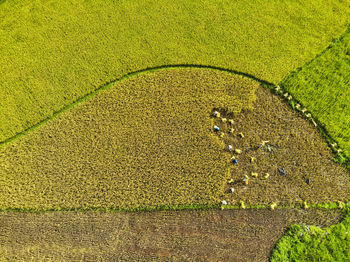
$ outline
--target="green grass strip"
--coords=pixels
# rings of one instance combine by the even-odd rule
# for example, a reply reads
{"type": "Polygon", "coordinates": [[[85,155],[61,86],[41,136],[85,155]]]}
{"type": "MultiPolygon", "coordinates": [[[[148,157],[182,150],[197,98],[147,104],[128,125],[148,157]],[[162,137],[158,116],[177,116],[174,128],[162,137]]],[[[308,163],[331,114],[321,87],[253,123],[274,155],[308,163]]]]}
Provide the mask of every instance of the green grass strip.
{"type": "MultiPolygon", "coordinates": [[[[334,40],[329,47],[304,66],[294,72],[284,79],[280,85],[286,90],[290,92],[312,112],[319,125],[322,129],[321,133],[333,144],[340,145],[343,153],[338,154],[338,162],[345,162],[349,167],[349,159],[350,147],[349,138],[350,132],[349,109],[348,105],[350,97],[349,85],[350,77],[350,62],[349,58],[350,52],[350,25],[346,32],[339,38],[334,40]]],[[[337,152],[340,148],[333,146],[334,151],[337,152]]]]}
{"type": "Polygon", "coordinates": [[[282,85],[278,86],[271,84],[262,83],[262,87],[263,86],[269,89],[273,92],[278,95],[288,103],[292,109],[300,113],[302,117],[308,120],[313,124],[317,123],[315,126],[322,135],[333,152],[336,156],[334,159],[335,162],[342,164],[350,170],[350,158],[344,153],[342,151],[337,142],[329,133],[326,128],[324,124],[320,122],[318,118],[312,115],[312,117],[308,117],[308,114],[311,114],[310,110],[302,111],[305,107],[299,100],[295,98],[289,93],[287,91],[282,85]],[[300,109],[296,108],[299,103],[300,109]],[[289,96],[285,96],[285,94],[289,94],[289,96]],[[292,97],[289,101],[288,97],[292,97]]]}
{"type": "MultiPolygon", "coordinates": [[[[270,204],[251,205],[245,204],[245,207],[243,209],[241,204],[233,205],[223,205],[219,204],[211,204],[209,205],[205,204],[199,205],[200,204],[186,205],[174,205],[152,206],[143,206],[135,208],[106,207],[98,207],[76,208],[69,208],[49,209],[21,208],[5,208],[0,209],[0,212],[23,212],[32,213],[55,212],[92,212],[90,211],[99,212],[115,212],[156,211],[167,211],[174,210],[172,211],[185,210],[208,210],[213,209],[222,210],[263,209],[272,209],[270,204]]],[[[274,209],[306,209],[317,209],[332,210],[337,209],[346,210],[350,208],[350,203],[334,203],[330,202],[328,203],[311,204],[306,208],[303,203],[292,205],[276,205],[274,209]]]]}

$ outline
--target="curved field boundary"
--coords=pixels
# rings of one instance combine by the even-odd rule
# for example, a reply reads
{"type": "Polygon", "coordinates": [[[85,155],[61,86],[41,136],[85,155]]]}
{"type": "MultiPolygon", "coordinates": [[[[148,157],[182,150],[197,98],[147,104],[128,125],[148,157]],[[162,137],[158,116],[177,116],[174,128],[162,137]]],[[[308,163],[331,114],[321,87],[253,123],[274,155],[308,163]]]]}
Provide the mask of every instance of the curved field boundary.
{"type": "Polygon", "coordinates": [[[0,143],[0,147],[1,147],[33,131],[37,128],[59,116],[61,114],[71,109],[81,103],[91,98],[100,92],[109,89],[117,83],[124,80],[137,75],[172,68],[199,68],[217,70],[243,76],[259,82],[263,86],[278,94],[284,99],[286,99],[287,103],[294,109],[300,112],[320,131],[333,151],[333,152],[337,154],[335,161],[344,164],[350,169],[350,160],[340,152],[335,140],[331,137],[323,126],[319,122],[315,117],[311,117],[311,113],[307,111],[305,107],[303,107],[301,103],[294,98],[282,87],[278,85],[277,86],[272,83],[254,76],[250,74],[234,70],[213,66],[207,65],[185,64],[175,64],[173,65],[166,65],[148,68],[135,71],[115,80],[109,82],[71,104],[54,113],[53,115],[41,121],[29,128],[1,142],[0,143]]]}
{"type": "Polygon", "coordinates": [[[165,65],[161,66],[153,67],[135,71],[127,74],[115,80],[109,82],[102,86],[101,86],[92,92],[77,100],[73,103],[67,106],[56,112],[51,116],[41,121],[29,128],[1,142],[0,143],[0,147],[14,140],[19,138],[28,133],[33,131],[37,128],[46,123],[54,119],[61,114],[69,110],[79,104],[91,98],[103,90],[107,90],[117,83],[124,80],[137,75],[171,68],[197,68],[210,69],[222,71],[246,77],[266,85],[267,86],[274,86],[272,83],[258,78],[252,75],[242,72],[223,68],[214,66],[205,65],[183,64],[175,64],[173,65],[165,65]]]}
{"type": "Polygon", "coordinates": [[[291,110],[284,100],[264,88],[257,81],[241,76],[217,70],[190,68],[174,68],[136,76],[118,83],[65,113],[33,132],[0,149],[3,162],[0,166],[1,182],[3,189],[1,208],[28,208],[45,210],[52,209],[96,208],[131,209],[146,207],[210,204],[218,204],[224,199],[230,205],[238,205],[242,201],[250,206],[265,204],[293,205],[325,203],[338,201],[349,202],[350,194],[343,185],[350,185],[350,176],[344,167],[332,162],[333,154],[321,136],[314,127],[291,110]],[[242,149],[242,155],[238,157],[239,165],[232,169],[225,148],[230,144],[242,149]],[[251,180],[248,188],[240,181],[242,175],[253,171],[262,174],[269,172],[272,178],[265,182],[263,177],[251,180]],[[272,159],[264,151],[253,148],[263,138],[276,145],[276,153],[272,159]],[[225,124],[221,120],[210,118],[211,108],[217,108],[224,118],[235,119],[225,124]],[[290,176],[282,179],[276,169],[282,165],[290,176]],[[219,126],[225,137],[211,132],[213,124],[219,126]],[[236,190],[236,194],[230,194],[232,183],[236,190]],[[245,139],[238,138],[241,131],[245,133],[245,139]],[[230,135],[230,126],[238,131],[230,135]],[[253,155],[257,163],[250,163],[253,155]],[[241,107],[247,110],[239,112],[241,107]]]}
{"type": "Polygon", "coordinates": [[[276,84],[292,70],[304,64],[328,46],[333,37],[341,35],[348,23],[349,11],[342,3],[328,0],[328,5],[319,0],[297,4],[293,1],[279,2],[281,6],[265,1],[229,1],[225,4],[206,0],[205,4],[195,1],[190,3],[186,1],[174,4],[166,0],[161,4],[150,1],[90,1],[74,0],[70,2],[19,0],[17,1],[5,1],[0,10],[2,33],[1,47],[5,51],[0,63],[2,71],[1,80],[6,88],[1,89],[0,95],[4,98],[0,107],[2,112],[1,116],[0,135],[2,141],[27,129],[101,86],[128,73],[151,67],[175,64],[193,64],[212,65],[246,72],[276,84]],[[305,50],[301,52],[300,46],[305,46],[305,50]],[[309,30],[314,27],[320,30],[309,30]]]}
{"type": "MultiPolygon", "coordinates": [[[[157,210],[168,210],[191,209],[246,209],[244,208],[253,209],[266,209],[270,208],[272,210],[276,208],[280,210],[284,209],[288,209],[292,206],[285,205],[285,206],[280,205],[278,207],[266,205],[249,205],[245,206],[244,204],[233,206],[223,206],[219,205],[209,205],[205,206],[193,205],[165,206],[156,206],[148,208],[147,207],[143,207],[136,209],[124,210],[120,209],[106,208],[104,209],[93,207],[86,209],[69,209],[41,210],[42,212],[51,211],[78,211],[82,212],[87,211],[94,211],[111,212],[116,211],[157,210]]],[[[126,78],[132,76],[136,74],[146,73],[151,71],[160,70],[165,68],[184,67],[190,67],[190,65],[180,65],[172,66],[170,65],[165,67],[159,68],[155,68],[141,71],[130,74],[120,79],[114,81],[105,86],[101,86],[97,91],[93,92],[85,97],[61,110],[55,114],[55,116],[48,119],[36,127],[38,127],[48,121],[55,118],[61,113],[74,107],[80,103],[87,100],[91,98],[100,91],[113,87],[113,84],[126,78]]],[[[296,101],[290,95],[285,93],[279,86],[276,86],[266,81],[260,80],[254,77],[255,76],[250,76],[244,73],[240,73],[240,75],[253,79],[257,81],[267,88],[271,90],[275,90],[277,94],[278,94],[285,98],[294,109],[296,101]]],[[[337,208],[341,209],[345,207],[344,203],[337,203],[339,204],[332,203],[321,205],[307,205],[307,203],[300,203],[293,206],[299,209],[301,208],[308,209],[308,208],[315,209],[325,208],[328,209],[333,209],[337,208]]],[[[16,210],[12,209],[0,210],[1,211],[36,212],[40,212],[40,210],[31,209],[24,209],[20,208],[16,210]]],[[[207,68],[229,72],[235,74],[235,73],[230,70],[220,69],[212,67],[198,66],[193,66],[191,67],[207,68]]],[[[309,117],[310,122],[315,120],[309,117]]],[[[300,111],[305,115],[307,112],[300,111]]],[[[32,131],[35,127],[31,128],[32,131]]]]}
{"type": "Polygon", "coordinates": [[[281,98],[286,100],[286,101],[292,108],[294,110],[298,111],[315,126],[325,139],[327,143],[333,152],[337,156],[333,160],[338,163],[343,164],[350,170],[350,158],[344,154],[333,137],[330,135],[322,123],[315,117],[311,113],[307,108],[303,106],[301,102],[296,99],[289,93],[285,89],[282,85],[267,85],[262,83],[263,86],[270,89],[277,94],[281,96],[281,98]]]}

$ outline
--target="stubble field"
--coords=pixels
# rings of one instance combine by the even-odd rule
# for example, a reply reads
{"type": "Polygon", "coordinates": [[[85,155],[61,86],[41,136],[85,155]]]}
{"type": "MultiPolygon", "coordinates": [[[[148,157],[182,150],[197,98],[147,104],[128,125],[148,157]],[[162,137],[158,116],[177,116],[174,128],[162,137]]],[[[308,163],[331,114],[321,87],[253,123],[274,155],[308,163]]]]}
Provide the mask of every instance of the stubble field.
{"type": "Polygon", "coordinates": [[[0,214],[0,254],[3,259],[9,261],[28,261],[28,257],[35,261],[166,261],[267,261],[274,244],[283,234],[286,227],[293,223],[301,223],[326,226],[336,223],[342,218],[342,214],[335,210],[313,210],[281,209],[273,211],[252,209],[250,210],[192,210],[148,212],[119,212],[105,213],[96,212],[12,213],[0,214]]]}

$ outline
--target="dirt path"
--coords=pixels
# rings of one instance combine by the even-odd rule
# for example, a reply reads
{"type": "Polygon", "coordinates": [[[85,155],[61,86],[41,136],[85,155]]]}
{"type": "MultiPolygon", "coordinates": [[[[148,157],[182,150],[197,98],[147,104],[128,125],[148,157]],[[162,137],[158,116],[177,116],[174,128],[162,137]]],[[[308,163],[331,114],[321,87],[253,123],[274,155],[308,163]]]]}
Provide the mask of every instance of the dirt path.
{"type": "Polygon", "coordinates": [[[124,213],[117,212],[109,213],[89,212],[85,213],[65,212],[41,213],[0,213],[0,256],[10,261],[27,261],[30,257],[35,261],[181,261],[267,261],[272,249],[288,225],[303,222],[307,224],[326,225],[339,222],[342,214],[338,211],[284,209],[274,210],[254,210],[244,210],[174,211],[124,213]]]}

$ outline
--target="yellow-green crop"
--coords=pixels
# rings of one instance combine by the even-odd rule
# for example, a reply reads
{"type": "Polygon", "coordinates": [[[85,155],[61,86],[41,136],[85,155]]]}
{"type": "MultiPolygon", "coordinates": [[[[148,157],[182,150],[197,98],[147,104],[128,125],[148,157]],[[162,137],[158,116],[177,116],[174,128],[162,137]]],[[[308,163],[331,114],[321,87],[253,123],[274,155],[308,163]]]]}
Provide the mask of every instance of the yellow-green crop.
{"type": "Polygon", "coordinates": [[[63,1],[31,0],[9,0],[0,5],[0,142],[30,127],[99,87],[128,73],[147,68],[173,64],[203,64],[241,71],[274,83],[278,82],[291,71],[304,64],[327,46],[333,37],[340,35],[344,30],[349,20],[349,10],[347,1],[330,0],[280,1],[252,0],[232,1],[162,0],[158,1],[142,0],[96,0],[92,1],[80,0],[63,1]]]}
{"type": "Polygon", "coordinates": [[[339,146],[343,148],[345,154],[350,157],[350,26],[346,33],[323,53],[308,64],[295,73],[290,75],[282,82],[283,86],[295,96],[303,105],[307,107],[320,122],[328,132],[330,136],[338,142],[339,146]]]}

